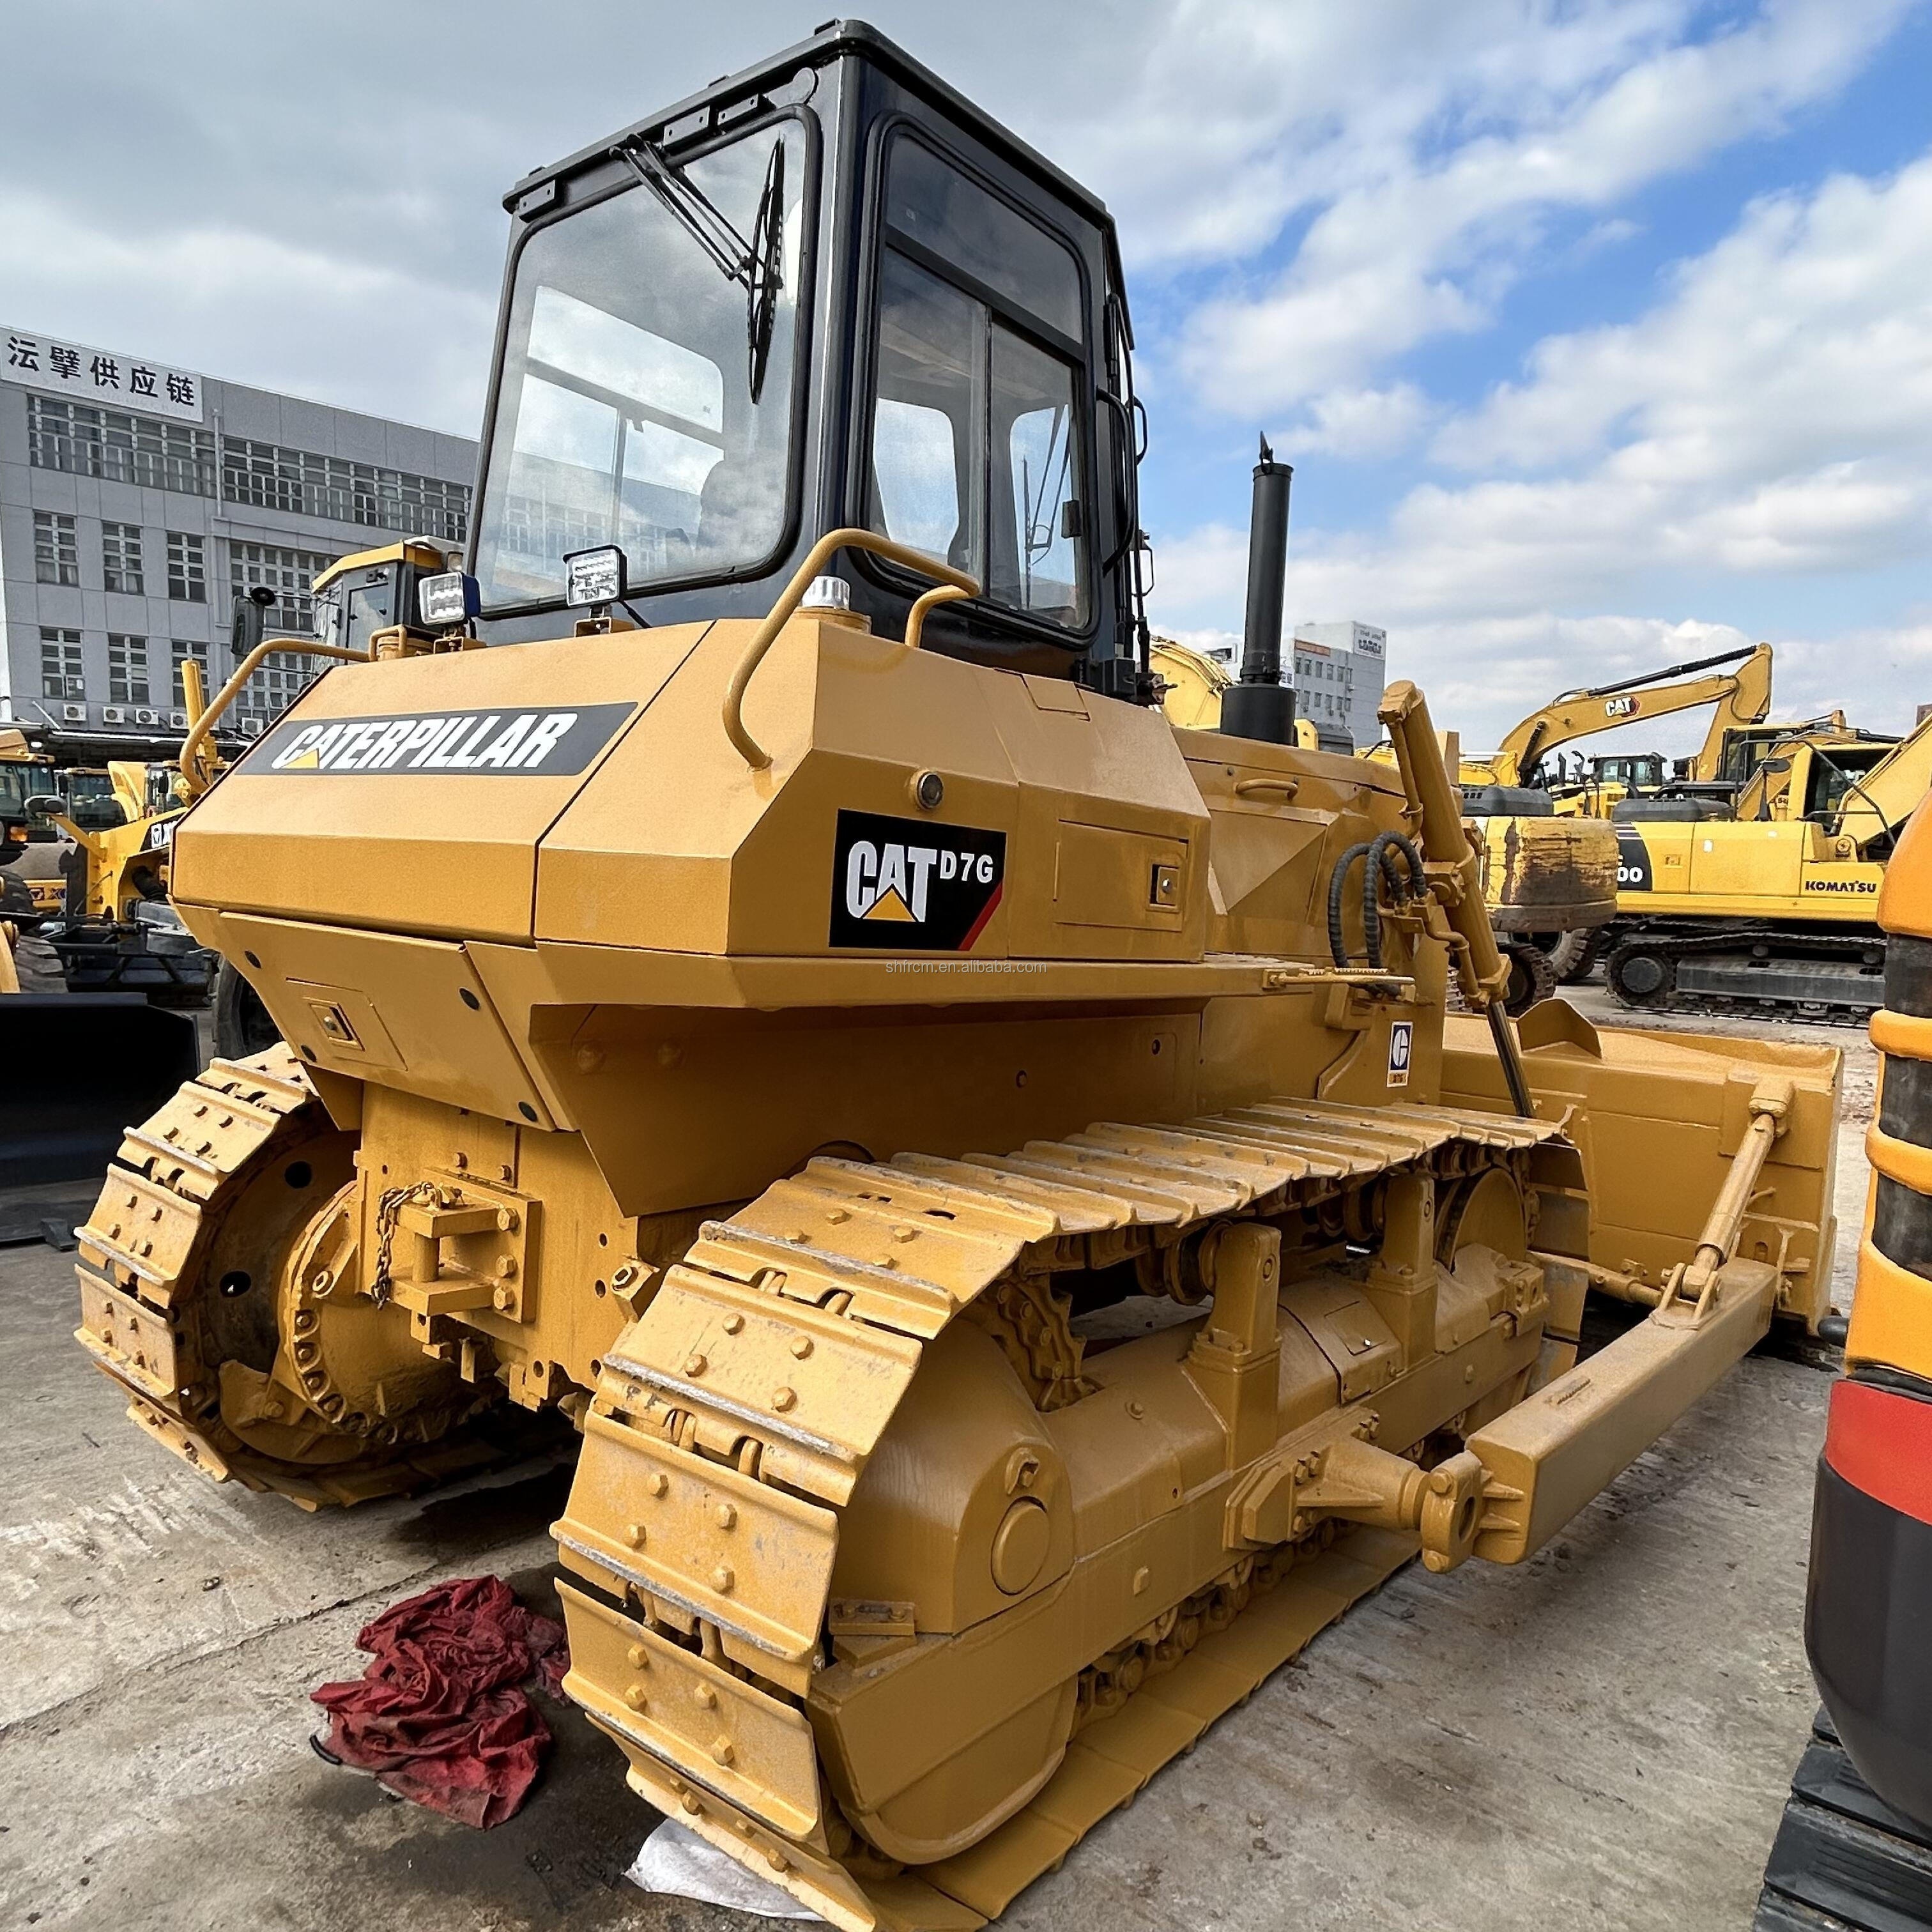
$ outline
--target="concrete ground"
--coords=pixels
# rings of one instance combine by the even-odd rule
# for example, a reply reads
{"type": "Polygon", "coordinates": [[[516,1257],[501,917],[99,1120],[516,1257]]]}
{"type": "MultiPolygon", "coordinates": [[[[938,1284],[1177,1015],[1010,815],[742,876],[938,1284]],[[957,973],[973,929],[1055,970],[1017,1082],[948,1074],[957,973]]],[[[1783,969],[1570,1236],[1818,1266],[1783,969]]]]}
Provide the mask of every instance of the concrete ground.
{"type": "MultiPolygon", "coordinates": [[[[1531,1563],[1511,1571],[1473,1564],[1442,1578],[1413,1566],[1318,1641],[1018,1901],[1005,1922],[1027,1931],[1216,1927],[1480,1928],[1744,1927],[1814,1699],[1799,1638],[1813,1462],[1822,1436],[1826,1376],[1793,1360],[1750,1358],[1531,1563]]],[[[497,1571],[540,1604],[567,1473],[541,1464],[432,1498],[316,1516],[205,1480],[138,1436],[69,1337],[75,1318],[70,1258],[38,1246],[0,1250],[0,1342],[8,1425],[0,1494],[0,1922],[88,1931],[329,1928],[331,1932],[624,1927],[703,1932],[760,1922],[626,1886],[619,1876],[657,1816],[623,1791],[618,1754],[565,1708],[545,1705],[559,1743],[538,1792],[518,1819],[485,1835],[398,1802],[310,1752],[314,1684],[358,1672],[356,1630],[394,1600],[444,1576],[497,1571]]],[[[1862,1205],[1873,1055],[1859,1033],[1790,1028],[1846,1048],[1851,1066],[1840,1172],[1840,1282],[1846,1281],[1862,1205]]],[[[1601,992],[1586,988],[1578,1004],[1607,1020],[1601,992]]]]}

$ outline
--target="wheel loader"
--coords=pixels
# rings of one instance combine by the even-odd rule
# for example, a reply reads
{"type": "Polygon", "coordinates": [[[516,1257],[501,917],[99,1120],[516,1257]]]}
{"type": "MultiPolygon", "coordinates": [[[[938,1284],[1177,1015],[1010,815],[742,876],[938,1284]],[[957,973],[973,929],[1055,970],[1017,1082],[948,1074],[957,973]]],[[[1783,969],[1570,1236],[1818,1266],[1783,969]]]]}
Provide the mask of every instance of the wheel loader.
{"type": "Polygon", "coordinates": [[[1394,765],[1300,748],[1280,662],[1286,471],[1258,476],[1245,654],[1217,731],[1175,730],[1161,714],[1142,611],[1132,337],[1113,224],[1097,199],[871,28],[843,21],[517,184],[469,567],[418,585],[424,637],[392,625],[326,673],[181,820],[172,886],[185,922],[248,978],[285,1043],[211,1067],[129,1136],[80,1240],[81,1340],[147,1436],[210,1475],[316,1507],[413,1489],[458,1466],[502,1409],[560,1412],[581,1434],[556,1542],[576,1700],[639,1794],[846,1930],[983,1924],[1328,1623],[1404,1564],[1524,1560],[1779,1320],[1813,1328],[1828,1312],[1836,1052],[1594,1029],[1556,1000],[1514,1024],[1456,788],[1414,686],[1383,694],[1394,765]],[[1624,1318],[1617,1338],[1576,1362],[1590,1298],[1624,1318]]]}
{"type": "Polygon", "coordinates": [[[17,728],[0,728],[0,1191],[68,1180],[93,1183],[112,1159],[128,1121],[146,1115],[199,1064],[192,1020],[152,1010],[140,996],[122,994],[72,994],[62,991],[58,960],[38,937],[44,911],[24,868],[50,848],[32,839],[55,766],[17,728]]]}
{"type": "Polygon", "coordinates": [[[1932,1926],[1932,1672],[1927,1666],[1925,1622],[1932,1588],[1932,817],[1922,807],[1906,829],[1886,874],[1878,911],[1888,939],[1884,1004],[1869,1023],[1880,1067],[1876,1118],[1866,1142],[1873,1169],[1852,1316],[1826,1323],[1826,1336],[1844,1346],[1844,1374],[1831,1389],[1825,1444],[1818,1463],[1805,1617],[1805,1647],[1823,1702],[1773,1846],[1755,1923],[1760,1932],[1809,1932],[1836,1927],[1877,1932],[1932,1926]]]}

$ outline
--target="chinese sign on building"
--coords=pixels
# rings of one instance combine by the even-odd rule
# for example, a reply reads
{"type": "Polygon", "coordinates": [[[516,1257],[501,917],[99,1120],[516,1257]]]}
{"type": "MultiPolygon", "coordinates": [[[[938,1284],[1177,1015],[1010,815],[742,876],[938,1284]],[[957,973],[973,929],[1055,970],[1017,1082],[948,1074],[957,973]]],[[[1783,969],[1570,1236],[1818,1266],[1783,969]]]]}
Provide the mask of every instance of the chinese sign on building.
{"type": "Polygon", "coordinates": [[[0,379],[97,403],[197,422],[204,418],[201,377],[195,374],[22,331],[9,329],[0,333],[0,379]]]}

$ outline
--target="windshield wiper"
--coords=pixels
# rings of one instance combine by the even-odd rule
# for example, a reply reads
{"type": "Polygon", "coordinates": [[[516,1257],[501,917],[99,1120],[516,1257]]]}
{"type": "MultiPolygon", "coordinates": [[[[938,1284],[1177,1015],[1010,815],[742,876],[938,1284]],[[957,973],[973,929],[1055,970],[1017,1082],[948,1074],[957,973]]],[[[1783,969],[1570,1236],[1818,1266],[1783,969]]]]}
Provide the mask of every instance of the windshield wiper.
{"type": "Polygon", "coordinates": [[[782,261],[784,146],[776,142],[749,241],[723,212],[646,137],[635,136],[613,148],[726,279],[745,288],[747,297],[748,382],[752,402],[760,400],[773,330],[777,298],[783,287],[782,261]]]}

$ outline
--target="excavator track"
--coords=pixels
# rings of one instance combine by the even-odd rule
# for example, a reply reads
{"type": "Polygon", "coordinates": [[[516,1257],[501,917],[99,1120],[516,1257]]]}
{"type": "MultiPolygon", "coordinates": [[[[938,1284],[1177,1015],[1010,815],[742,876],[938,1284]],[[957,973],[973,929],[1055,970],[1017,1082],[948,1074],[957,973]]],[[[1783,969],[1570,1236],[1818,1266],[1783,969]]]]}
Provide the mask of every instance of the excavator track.
{"type": "MultiPolygon", "coordinates": [[[[978,1842],[935,1863],[897,1871],[855,1843],[821,1773],[813,1718],[825,1686],[870,1644],[916,1641],[907,1606],[834,1602],[831,1593],[842,1510],[918,1371],[923,1350],[955,1317],[1004,1287],[1131,1262],[1156,1292],[1186,1235],[1216,1220],[1313,1212],[1342,1231],[1349,1197],[1395,1168],[1419,1166],[1446,1179],[1510,1164],[1558,1136],[1550,1123],[1427,1106],[1365,1108],[1289,1099],[1170,1126],[1105,1125],[1000,1157],[902,1156],[885,1165],[820,1158],[701,1235],[605,1354],[568,1512],[554,1528],[565,1567],[589,1587],[562,1585],[574,1661],[565,1688],[624,1750],[637,1791],[841,1926],[951,1928],[982,1924],[1318,1632],[1415,1553],[1413,1538],[1377,1529],[1323,1530],[1232,1563],[1162,1606],[1124,1649],[1070,1660],[1077,1734],[1019,1808],[978,1842]]],[[[1035,1402],[1048,1408],[1079,1371],[1036,1341],[1035,1402]]]]}
{"type": "Polygon", "coordinates": [[[1606,958],[1606,980],[1620,1004],[1634,1010],[1718,1016],[1747,1014],[1863,1028],[1883,1001],[1883,936],[1808,933],[1796,929],[1746,929],[1716,933],[1625,932],[1617,936],[1606,958]]]}
{"type": "Polygon", "coordinates": [[[211,1345],[211,1301],[266,1297],[270,1288],[215,1258],[224,1226],[250,1188],[280,1164],[289,1205],[282,1218],[291,1234],[339,1179],[327,1159],[334,1153],[346,1178],[348,1158],[298,1060],[284,1046],[242,1060],[218,1058],[140,1126],[128,1128],[88,1221],[76,1232],[82,1322],[75,1336],[104,1372],[128,1395],[130,1419],[203,1474],[280,1494],[309,1510],[412,1491],[499,1460],[494,1446],[457,1436],[432,1441],[370,1440],[365,1451],[310,1466],[253,1451],[220,1421],[223,1354],[211,1345]]]}

